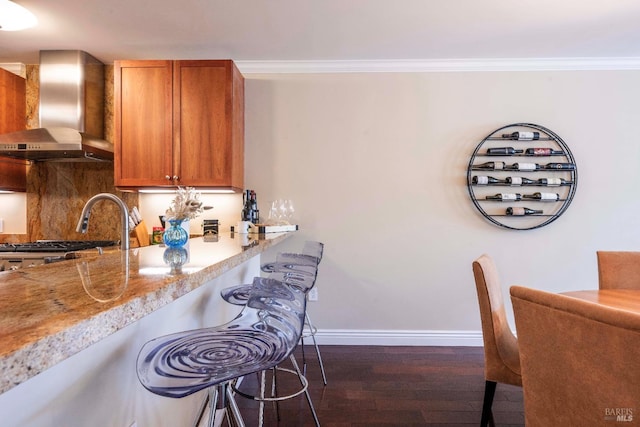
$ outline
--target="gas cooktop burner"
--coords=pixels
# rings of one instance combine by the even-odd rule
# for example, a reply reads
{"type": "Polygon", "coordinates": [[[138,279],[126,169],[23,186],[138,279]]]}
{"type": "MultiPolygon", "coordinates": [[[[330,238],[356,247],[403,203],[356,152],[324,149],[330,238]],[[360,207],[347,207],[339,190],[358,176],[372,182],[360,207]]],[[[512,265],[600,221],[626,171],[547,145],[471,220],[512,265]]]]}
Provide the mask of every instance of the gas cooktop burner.
{"type": "Polygon", "coordinates": [[[106,247],[118,245],[119,241],[77,241],[55,240],[41,240],[36,242],[24,243],[4,243],[0,244],[0,252],[70,252],[96,248],[99,247],[106,247]]]}

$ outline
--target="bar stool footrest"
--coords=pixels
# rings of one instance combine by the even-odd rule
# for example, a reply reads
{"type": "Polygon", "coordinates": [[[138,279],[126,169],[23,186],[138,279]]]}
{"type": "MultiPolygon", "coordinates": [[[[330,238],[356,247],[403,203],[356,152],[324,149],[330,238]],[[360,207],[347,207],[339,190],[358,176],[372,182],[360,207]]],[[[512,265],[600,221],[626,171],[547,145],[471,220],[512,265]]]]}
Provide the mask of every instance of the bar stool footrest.
{"type": "Polygon", "coordinates": [[[231,384],[231,387],[235,393],[250,400],[259,401],[274,402],[281,401],[293,398],[305,392],[308,388],[308,381],[304,375],[300,375],[295,371],[291,369],[280,367],[276,367],[272,368],[279,372],[284,372],[295,375],[299,380],[302,383],[301,388],[290,394],[284,396],[280,396],[262,397],[250,394],[242,391],[236,388],[235,384],[231,384]]]}

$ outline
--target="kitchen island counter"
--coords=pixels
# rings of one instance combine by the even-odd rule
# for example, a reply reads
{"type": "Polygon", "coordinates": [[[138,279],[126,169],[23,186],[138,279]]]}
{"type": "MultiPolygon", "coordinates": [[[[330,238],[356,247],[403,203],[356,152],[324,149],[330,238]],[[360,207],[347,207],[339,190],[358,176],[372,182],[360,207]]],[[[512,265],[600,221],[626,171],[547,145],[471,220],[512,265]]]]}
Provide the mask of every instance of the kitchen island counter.
{"type": "Polygon", "coordinates": [[[218,277],[287,238],[291,233],[275,233],[264,235],[248,235],[257,239],[248,240],[246,235],[220,235],[216,242],[205,242],[202,237],[190,239],[185,247],[186,251],[172,250],[158,245],[132,249],[127,252],[110,251],[100,255],[87,253],[77,259],[9,272],[0,273],[0,368],[3,374],[0,384],[1,394],[45,370],[218,277]],[[183,265],[169,266],[174,260],[185,261],[183,265]]]}

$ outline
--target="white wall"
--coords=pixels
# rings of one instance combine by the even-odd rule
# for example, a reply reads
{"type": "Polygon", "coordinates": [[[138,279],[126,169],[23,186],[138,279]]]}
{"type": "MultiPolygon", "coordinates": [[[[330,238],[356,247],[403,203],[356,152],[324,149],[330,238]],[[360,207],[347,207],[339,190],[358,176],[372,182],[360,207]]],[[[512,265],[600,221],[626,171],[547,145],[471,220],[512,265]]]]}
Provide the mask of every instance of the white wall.
{"type": "MultiPolygon", "coordinates": [[[[219,219],[219,231],[229,232],[231,226],[236,224],[240,219],[242,204],[242,194],[201,194],[200,199],[205,206],[213,206],[213,209],[205,211],[196,218],[190,221],[190,234],[203,234],[202,225],[204,219],[219,219]]],[[[174,193],[166,194],[139,194],[139,210],[146,224],[150,235],[154,226],[161,226],[159,216],[164,214],[169,207],[175,195],[174,193]]]]}
{"type": "Polygon", "coordinates": [[[26,193],[6,193],[0,192],[0,218],[3,222],[2,230],[0,230],[0,234],[25,234],[27,229],[27,197],[26,193]]]}
{"type": "Polygon", "coordinates": [[[306,239],[322,240],[326,245],[318,282],[319,302],[310,305],[315,324],[323,331],[376,331],[393,342],[393,334],[439,332],[481,331],[471,262],[483,252],[494,257],[502,276],[507,308],[512,323],[508,286],[515,283],[551,291],[597,288],[596,249],[637,250],[640,242],[639,210],[640,156],[637,121],[640,116],[640,71],[563,71],[555,72],[501,72],[293,74],[268,75],[246,74],[246,186],[257,190],[263,212],[274,198],[288,197],[295,201],[301,232],[289,245],[294,250],[306,239]],[[579,183],[574,201],[562,217],[542,229],[526,231],[505,230],[488,223],[473,206],[466,188],[466,166],[476,145],[494,129],[515,122],[537,123],[559,134],[570,147],[578,165],[579,183]]]}
{"type": "MultiPolygon", "coordinates": [[[[319,302],[310,304],[311,313],[322,334],[332,331],[355,339],[371,331],[391,343],[401,333],[428,343],[432,332],[450,334],[472,330],[478,343],[480,323],[470,262],[484,252],[493,256],[501,272],[508,313],[512,319],[507,287],[513,283],[554,291],[597,287],[596,249],[637,250],[640,240],[639,222],[640,146],[636,125],[640,112],[640,71],[369,73],[319,74],[246,74],[246,130],[245,187],[256,189],[262,216],[266,217],[271,200],[288,197],[294,201],[301,230],[298,237],[284,244],[294,250],[306,239],[317,239],[327,244],[318,282],[319,302]],[[506,231],[487,222],[475,209],[466,190],[466,166],[474,147],[494,129],[515,122],[535,122],[561,135],[577,159],[579,182],[575,199],[561,218],[540,230],[506,231]]],[[[242,202],[241,195],[207,195],[202,198],[214,207],[191,224],[191,233],[198,233],[202,218],[219,218],[223,232],[238,220],[242,202]]],[[[171,195],[140,195],[140,209],[150,229],[169,205],[171,195]]],[[[3,207],[20,206],[18,202],[4,203],[8,195],[0,195],[3,207]]]]}

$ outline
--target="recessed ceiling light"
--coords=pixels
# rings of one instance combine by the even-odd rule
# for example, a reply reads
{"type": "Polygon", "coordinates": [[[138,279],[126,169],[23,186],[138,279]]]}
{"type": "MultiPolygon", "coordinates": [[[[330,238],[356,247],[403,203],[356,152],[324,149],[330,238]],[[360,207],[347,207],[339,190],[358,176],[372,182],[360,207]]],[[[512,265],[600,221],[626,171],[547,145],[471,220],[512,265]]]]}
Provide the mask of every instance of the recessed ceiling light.
{"type": "Polygon", "coordinates": [[[29,11],[25,8],[9,0],[0,0],[0,30],[5,31],[18,31],[33,27],[38,23],[37,18],[29,11]]]}

